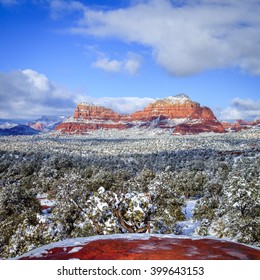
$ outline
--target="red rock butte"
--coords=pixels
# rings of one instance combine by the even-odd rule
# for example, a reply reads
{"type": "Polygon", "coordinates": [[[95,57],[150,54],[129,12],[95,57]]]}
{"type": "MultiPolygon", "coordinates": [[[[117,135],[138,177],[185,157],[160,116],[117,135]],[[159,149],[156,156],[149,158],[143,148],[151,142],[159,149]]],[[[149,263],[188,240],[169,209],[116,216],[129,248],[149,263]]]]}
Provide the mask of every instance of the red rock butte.
{"type": "Polygon", "coordinates": [[[81,103],[79,104],[78,104],[76,109],[74,113],[74,118],[77,119],[83,119],[87,120],[98,119],[106,121],[110,121],[109,120],[116,122],[120,121],[122,118],[122,116],[121,115],[116,113],[111,109],[101,106],[85,103],[81,103]]]}
{"type": "Polygon", "coordinates": [[[30,260],[36,259],[41,260],[66,260],[70,259],[93,260],[260,260],[260,249],[233,242],[219,239],[207,238],[194,238],[173,236],[132,234],[133,237],[121,235],[102,236],[94,238],[80,238],[73,240],[47,245],[27,253],[17,259],[30,260]]]}
{"type": "Polygon", "coordinates": [[[175,134],[196,134],[204,132],[214,132],[221,133],[225,132],[223,125],[217,120],[210,108],[200,106],[200,104],[192,101],[184,94],[179,95],[157,100],[151,103],[142,110],[129,115],[118,114],[111,109],[102,106],[85,103],[78,104],[74,113],[74,116],[70,118],[56,127],[56,130],[60,131],[63,133],[72,133],[83,134],[89,130],[104,129],[125,129],[134,127],[170,129],[175,134]]]}

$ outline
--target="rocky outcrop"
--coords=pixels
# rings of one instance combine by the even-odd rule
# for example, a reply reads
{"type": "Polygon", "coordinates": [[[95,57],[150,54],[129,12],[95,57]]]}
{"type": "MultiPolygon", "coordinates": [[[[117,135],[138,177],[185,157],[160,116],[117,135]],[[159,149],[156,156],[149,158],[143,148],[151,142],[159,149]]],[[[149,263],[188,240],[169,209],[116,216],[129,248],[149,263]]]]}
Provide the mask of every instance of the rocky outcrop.
{"type": "Polygon", "coordinates": [[[76,109],[74,113],[74,118],[77,119],[91,120],[94,119],[106,121],[111,121],[116,122],[120,121],[122,117],[121,115],[116,113],[111,109],[105,107],[87,103],[82,103],[78,104],[76,109]]]}
{"type": "Polygon", "coordinates": [[[115,235],[84,238],[60,242],[51,244],[27,253],[17,259],[26,260],[30,260],[34,259],[43,260],[66,260],[70,259],[91,260],[214,260],[235,260],[239,259],[246,260],[260,260],[260,249],[250,247],[245,245],[219,239],[207,238],[195,238],[172,236],[140,234],[122,235],[115,235]]]}
{"type": "Polygon", "coordinates": [[[221,123],[226,131],[230,131],[237,132],[242,130],[251,129],[249,128],[260,126],[260,120],[251,121],[237,120],[234,122],[230,122],[222,121],[221,123]]]}
{"type": "Polygon", "coordinates": [[[205,132],[209,132],[220,133],[224,132],[223,126],[218,122],[216,121],[204,121],[200,123],[189,124],[191,123],[185,123],[175,126],[174,134],[178,135],[179,134],[183,135],[186,134],[197,134],[205,132]]]}
{"type": "Polygon", "coordinates": [[[129,115],[122,115],[115,112],[111,109],[101,106],[85,103],[78,104],[73,117],[64,122],[56,127],[56,129],[64,133],[86,134],[89,130],[106,129],[127,129],[135,126],[140,127],[169,129],[175,134],[196,134],[204,132],[214,132],[223,133],[225,131],[221,123],[219,123],[210,108],[200,106],[200,104],[192,101],[189,97],[183,94],[169,97],[157,100],[151,103],[142,110],[129,115]]]}
{"type": "Polygon", "coordinates": [[[158,100],[154,102],[149,104],[143,111],[139,111],[132,114],[131,117],[132,120],[142,120],[140,121],[150,120],[154,119],[158,117],[163,117],[171,119],[184,119],[184,118],[192,120],[197,119],[204,121],[210,120],[211,121],[217,121],[212,111],[207,107],[201,107],[199,103],[194,102],[190,100],[188,96],[182,94],[176,96],[158,100]]]}
{"type": "Polygon", "coordinates": [[[42,116],[42,117],[34,121],[27,123],[27,125],[36,130],[45,132],[53,130],[55,127],[63,121],[65,120],[65,117],[63,116],[42,116]]]}
{"type": "Polygon", "coordinates": [[[44,124],[36,122],[37,123],[33,123],[32,122],[28,123],[28,125],[29,126],[34,129],[39,131],[43,131],[45,128],[44,124]]]}

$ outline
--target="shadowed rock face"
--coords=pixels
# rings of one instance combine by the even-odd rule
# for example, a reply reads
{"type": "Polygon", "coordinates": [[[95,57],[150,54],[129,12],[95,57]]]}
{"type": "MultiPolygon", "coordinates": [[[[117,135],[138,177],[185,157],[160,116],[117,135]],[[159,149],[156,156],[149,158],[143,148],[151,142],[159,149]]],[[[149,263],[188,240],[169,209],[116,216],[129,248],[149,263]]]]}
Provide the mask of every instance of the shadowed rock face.
{"type": "Polygon", "coordinates": [[[248,246],[232,242],[221,240],[206,238],[198,239],[166,237],[163,238],[152,236],[145,239],[140,238],[132,239],[121,238],[105,239],[99,239],[85,243],[74,245],[76,246],[56,246],[58,247],[52,246],[51,250],[43,247],[42,251],[37,248],[37,254],[32,252],[20,257],[19,259],[63,260],[71,259],[94,260],[238,260],[260,260],[260,249],[253,248],[248,246]]]}
{"type": "Polygon", "coordinates": [[[174,134],[179,134],[183,135],[188,134],[197,134],[205,132],[211,132],[220,133],[224,132],[223,127],[220,123],[216,121],[212,121],[208,120],[201,123],[195,124],[184,123],[179,125],[175,126],[174,134]]]}
{"type": "Polygon", "coordinates": [[[221,123],[219,123],[211,110],[207,107],[201,107],[199,103],[194,102],[185,95],[179,95],[159,100],[149,104],[144,110],[136,112],[130,115],[121,115],[108,108],[91,104],[83,103],[78,104],[73,118],[57,126],[56,129],[64,133],[72,133],[83,134],[89,130],[104,129],[126,129],[136,126],[141,127],[170,129],[174,131],[174,134],[197,134],[203,132],[216,132],[221,133],[225,131],[221,123]]]}

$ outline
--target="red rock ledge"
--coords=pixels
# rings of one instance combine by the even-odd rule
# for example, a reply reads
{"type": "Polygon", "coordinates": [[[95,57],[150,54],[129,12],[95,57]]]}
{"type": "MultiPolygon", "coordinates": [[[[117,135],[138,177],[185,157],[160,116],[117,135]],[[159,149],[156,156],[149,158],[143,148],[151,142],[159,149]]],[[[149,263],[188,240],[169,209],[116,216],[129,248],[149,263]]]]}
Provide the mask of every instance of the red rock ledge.
{"type": "Polygon", "coordinates": [[[57,243],[50,244],[29,252],[18,258],[22,260],[66,260],[70,259],[91,260],[239,260],[260,260],[260,249],[233,242],[211,238],[192,238],[184,237],[182,238],[171,235],[164,236],[162,235],[154,235],[132,234],[131,236],[117,235],[106,236],[74,239],[57,243]]]}

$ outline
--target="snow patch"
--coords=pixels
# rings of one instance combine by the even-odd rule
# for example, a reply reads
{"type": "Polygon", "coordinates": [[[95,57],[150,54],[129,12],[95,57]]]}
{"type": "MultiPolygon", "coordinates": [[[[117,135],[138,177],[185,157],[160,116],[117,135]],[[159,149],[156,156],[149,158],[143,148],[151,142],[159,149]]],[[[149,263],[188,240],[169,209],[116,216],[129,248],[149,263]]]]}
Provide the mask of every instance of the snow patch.
{"type": "Polygon", "coordinates": [[[195,221],[193,219],[193,212],[197,199],[195,200],[186,200],[185,206],[183,208],[182,206],[182,211],[185,216],[186,220],[177,222],[177,225],[179,229],[181,234],[184,235],[190,236],[194,236],[195,230],[199,227],[200,223],[201,222],[195,221]]]}
{"type": "Polygon", "coordinates": [[[182,104],[192,101],[191,100],[187,95],[182,93],[183,94],[179,94],[174,96],[170,96],[163,99],[163,101],[168,101],[166,102],[182,104]]]}
{"type": "Polygon", "coordinates": [[[69,253],[75,253],[80,251],[83,247],[74,247],[73,249],[68,252],[69,253]]]}

